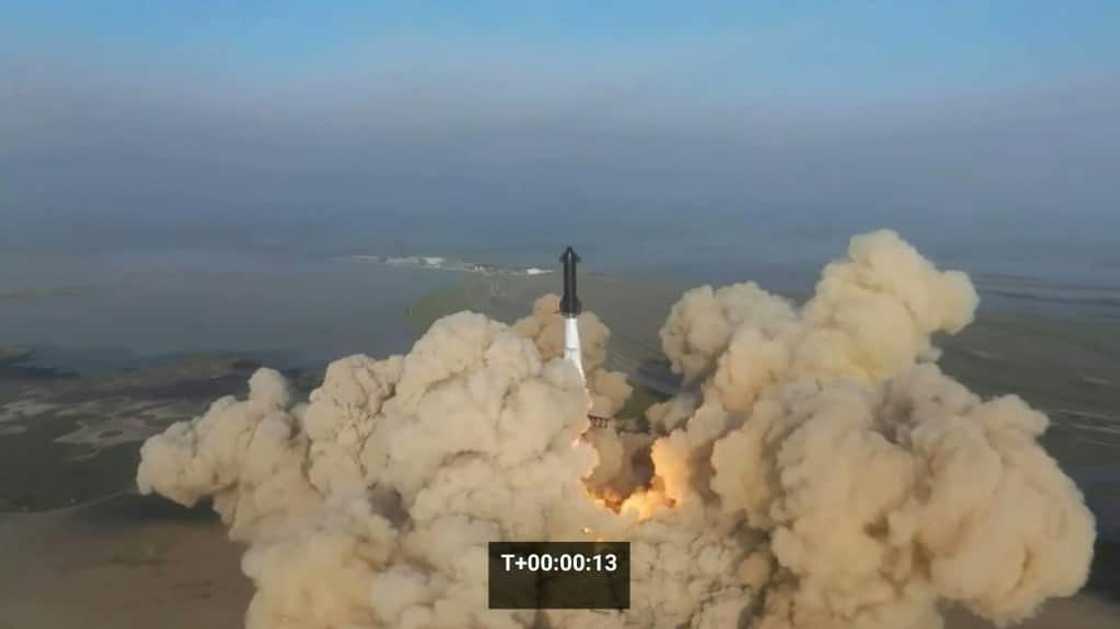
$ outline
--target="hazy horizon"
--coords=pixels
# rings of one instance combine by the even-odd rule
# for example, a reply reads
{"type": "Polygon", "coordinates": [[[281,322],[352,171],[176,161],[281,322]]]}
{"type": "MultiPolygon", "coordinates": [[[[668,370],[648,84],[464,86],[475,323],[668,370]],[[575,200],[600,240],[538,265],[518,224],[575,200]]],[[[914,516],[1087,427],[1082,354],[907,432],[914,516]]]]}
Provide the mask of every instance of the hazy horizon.
{"type": "Polygon", "coordinates": [[[1007,230],[1007,243],[1020,246],[1058,235],[1102,255],[1102,235],[1120,227],[1120,124],[1120,45],[1113,37],[1120,13],[1110,2],[1045,5],[946,3],[841,8],[780,5],[748,9],[718,2],[699,12],[664,3],[602,5],[482,3],[469,12],[434,7],[413,11],[343,2],[319,9],[286,2],[284,12],[253,6],[192,8],[119,2],[96,10],[64,1],[5,7],[0,32],[0,222],[3,249],[72,252],[178,249],[336,254],[395,246],[471,248],[457,222],[470,216],[486,234],[484,245],[553,246],[558,239],[589,245],[603,232],[616,239],[683,223],[734,233],[774,229],[771,239],[830,229],[841,239],[869,226],[895,226],[924,247],[936,247],[941,231],[1007,230]]]}

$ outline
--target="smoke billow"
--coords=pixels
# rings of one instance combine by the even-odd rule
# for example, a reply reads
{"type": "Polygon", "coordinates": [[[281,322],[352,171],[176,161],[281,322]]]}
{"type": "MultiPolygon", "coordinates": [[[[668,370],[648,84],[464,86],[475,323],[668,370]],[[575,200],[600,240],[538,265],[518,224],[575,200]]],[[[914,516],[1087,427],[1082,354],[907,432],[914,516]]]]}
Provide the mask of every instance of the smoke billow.
{"type": "Polygon", "coordinates": [[[632,541],[632,609],[624,611],[551,610],[543,613],[551,627],[940,628],[939,605],[958,604],[1001,625],[1029,617],[1046,598],[1076,593],[1087,577],[1095,526],[1078,490],[1036,442],[1049,420],[1013,395],[984,401],[938,370],[932,334],[957,332],[972,320],[978,297],[965,274],[939,271],[891,231],[854,237],[847,258],[826,266],[814,297],[800,308],[751,284],[689,290],[674,307],[661,333],[664,352],[686,383],[682,394],[648,409],[642,431],[590,427],[587,413],[609,417],[620,411],[631,391],[623,375],[604,369],[609,331],[591,312],[580,317],[588,384],[562,358],[562,324],[553,295],[537,300],[532,315],[510,327],[470,312],[438,320],[407,355],[378,360],[358,355],[335,361],[308,402],[294,402],[280,373],[262,368],[250,381],[248,399],[222,398],[194,421],[176,424],[143,445],[138,485],[187,505],[209,496],[235,539],[248,543],[242,567],[258,588],[247,614],[248,627],[531,627],[542,620],[536,612],[486,610],[486,545],[488,541],[619,539],[632,541]]]}

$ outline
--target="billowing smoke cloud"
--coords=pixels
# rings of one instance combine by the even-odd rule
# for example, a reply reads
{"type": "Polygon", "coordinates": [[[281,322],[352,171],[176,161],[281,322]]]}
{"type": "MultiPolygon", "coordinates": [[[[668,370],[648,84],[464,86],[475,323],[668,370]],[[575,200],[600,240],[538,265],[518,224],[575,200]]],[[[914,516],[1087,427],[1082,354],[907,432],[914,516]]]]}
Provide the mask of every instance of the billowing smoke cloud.
{"type": "MultiPolygon", "coordinates": [[[[610,334],[609,330],[593,312],[585,312],[579,315],[578,321],[581,343],[582,361],[592,402],[591,414],[603,417],[611,417],[620,410],[632,391],[624,373],[608,371],[604,367],[607,356],[607,345],[610,334]]],[[[564,330],[563,318],[558,316],[560,299],[557,295],[549,294],[540,298],[534,303],[531,316],[521,319],[512,326],[514,331],[533,340],[542,360],[548,361],[563,356],[564,330]]]]}
{"type": "Polygon", "coordinates": [[[1036,442],[1049,420],[1013,395],[984,402],[938,370],[931,334],[958,331],[971,321],[978,299],[966,275],[938,270],[895,234],[884,231],[853,238],[847,259],[829,264],[811,300],[800,308],[751,284],[689,290],[673,308],[661,334],[665,354],[687,382],[683,393],[647,410],[648,431],[590,428],[588,414],[618,414],[631,390],[622,375],[604,369],[609,331],[592,313],[580,317],[588,387],[560,357],[562,326],[553,295],[537,300],[532,315],[510,327],[469,312],[438,320],[407,355],[380,360],[357,355],[334,362],[307,403],[294,403],[281,374],[264,368],[251,378],[248,400],[220,399],[200,418],[173,426],[143,445],[138,485],[187,505],[210,495],[233,537],[249,544],[242,566],[258,587],[247,616],[248,627],[530,627],[541,621],[537,612],[486,610],[486,542],[500,540],[626,539],[632,542],[632,609],[624,611],[555,610],[542,613],[551,627],[939,628],[938,604],[954,602],[1000,624],[1028,617],[1046,598],[1073,594],[1086,580],[1095,527],[1076,487],[1036,442]]]}

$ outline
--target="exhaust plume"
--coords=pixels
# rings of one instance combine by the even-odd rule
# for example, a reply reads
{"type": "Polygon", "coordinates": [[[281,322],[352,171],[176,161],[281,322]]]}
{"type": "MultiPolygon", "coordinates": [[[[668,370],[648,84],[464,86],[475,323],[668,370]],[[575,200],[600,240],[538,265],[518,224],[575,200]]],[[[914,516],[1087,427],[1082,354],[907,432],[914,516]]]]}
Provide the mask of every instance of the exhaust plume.
{"type": "Polygon", "coordinates": [[[510,327],[470,312],[438,320],[407,355],[378,360],[359,355],[335,361],[307,402],[295,402],[281,374],[264,368],[251,377],[248,399],[220,398],[202,417],[175,425],[143,444],[138,487],[187,505],[209,496],[234,539],[248,544],[242,567],[258,588],[245,620],[250,628],[407,627],[534,627],[587,627],[938,628],[942,604],[959,604],[1001,625],[1027,618],[1049,597],[1071,595],[1085,583],[1095,527],[1079,491],[1037,443],[1049,420],[1014,395],[984,401],[938,370],[932,334],[957,332],[972,320],[978,297],[964,273],[940,271],[891,231],[854,237],[847,258],[827,265],[812,300],[799,307],[752,284],[691,289],[674,305],[661,332],[663,351],[687,383],[682,393],[647,410],[648,432],[589,427],[588,414],[614,416],[632,392],[623,374],[604,369],[609,331],[592,312],[579,315],[587,387],[563,353],[563,323],[554,294],[537,300],[531,315],[510,327]],[[632,609],[622,611],[550,610],[546,612],[486,610],[486,545],[488,541],[618,539],[632,541],[632,609]]]}

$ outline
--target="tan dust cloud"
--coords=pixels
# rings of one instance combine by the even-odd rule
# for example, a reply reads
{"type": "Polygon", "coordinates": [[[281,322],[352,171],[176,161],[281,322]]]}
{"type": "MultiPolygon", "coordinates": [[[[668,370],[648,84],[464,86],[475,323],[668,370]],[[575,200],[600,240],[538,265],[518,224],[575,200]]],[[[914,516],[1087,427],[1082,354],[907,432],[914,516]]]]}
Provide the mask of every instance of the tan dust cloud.
{"type": "Polygon", "coordinates": [[[609,331],[591,312],[580,316],[588,388],[560,357],[562,325],[553,295],[537,300],[532,315],[510,327],[469,312],[438,320],[407,355],[378,360],[356,355],[333,362],[308,402],[294,402],[280,373],[262,368],[251,380],[248,400],[222,398],[200,418],[173,426],[143,445],[138,486],[188,505],[210,495],[234,538],[248,544],[242,567],[258,588],[247,615],[248,627],[531,627],[539,620],[535,612],[486,610],[486,542],[501,540],[620,539],[632,542],[632,609],[625,611],[545,611],[552,627],[939,628],[938,604],[957,603],[1001,624],[1027,617],[1048,597],[1073,594],[1086,579],[1095,527],[1077,489],[1036,442],[1048,420],[1013,395],[984,402],[938,370],[931,334],[956,332],[971,321],[978,298],[965,274],[939,271],[891,231],[854,237],[847,258],[826,266],[814,297],[800,308],[751,284],[689,290],[673,308],[661,333],[664,352],[686,383],[681,395],[648,409],[648,432],[590,429],[587,414],[616,415],[631,391],[623,376],[604,369],[609,331]]]}

